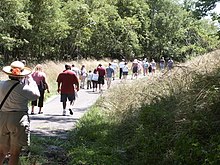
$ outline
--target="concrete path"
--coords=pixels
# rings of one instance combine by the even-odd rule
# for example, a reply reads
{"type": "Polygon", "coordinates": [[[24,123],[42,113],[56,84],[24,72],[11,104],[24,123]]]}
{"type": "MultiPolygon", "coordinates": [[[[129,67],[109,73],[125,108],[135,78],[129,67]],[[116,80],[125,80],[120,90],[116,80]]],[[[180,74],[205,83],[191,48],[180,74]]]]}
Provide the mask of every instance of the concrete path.
{"type": "MultiPolygon", "coordinates": [[[[78,97],[75,102],[73,115],[70,115],[68,110],[66,116],[63,116],[62,113],[63,113],[62,104],[60,101],[60,95],[55,96],[49,99],[44,105],[43,110],[43,114],[37,114],[38,108],[39,107],[35,107],[35,112],[36,114],[32,115],[30,115],[30,124],[31,134],[33,134],[41,136],[50,136],[55,137],[66,138],[67,136],[67,132],[72,129],[73,129],[75,125],[88,109],[91,106],[95,103],[98,98],[99,98],[100,94],[99,92],[93,92],[92,89],[86,90],[88,89],[81,89],[78,93],[78,97]]],[[[117,79],[113,81],[111,86],[113,86],[121,83],[121,80],[117,79]]],[[[106,83],[103,88],[104,92],[108,92],[107,91],[106,83]]],[[[130,76],[128,78],[128,82],[132,80],[130,76]]],[[[67,104],[67,110],[68,108],[68,104],[67,104]]]]}
{"type": "Polygon", "coordinates": [[[38,108],[39,107],[35,107],[35,112],[36,114],[32,115],[30,115],[30,124],[31,134],[33,134],[41,136],[57,136],[61,138],[66,138],[67,132],[69,130],[74,128],[74,126],[78,120],[82,117],[89,107],[95,103],[98,98],[100,94],[97,92],[92,92],[92,90],[83,89],[78,92],[78,97],[75,102],[74,107],[74,114],[72,115],[69,114],[69,111],[67,111],[66,116],[61,115],[63,111],[62,107],[62,103],[60,101],[60,96],[58,95],[51,98],[44,104],[43,110],[43,114],[37,114],[38,108]]]}

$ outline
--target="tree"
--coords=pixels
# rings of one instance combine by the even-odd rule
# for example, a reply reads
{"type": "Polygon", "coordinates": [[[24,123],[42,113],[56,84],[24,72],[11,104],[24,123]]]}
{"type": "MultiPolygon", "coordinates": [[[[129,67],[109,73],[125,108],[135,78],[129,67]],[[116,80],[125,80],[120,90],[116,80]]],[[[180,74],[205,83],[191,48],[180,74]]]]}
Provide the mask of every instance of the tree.
{"type": "Polygon", "coordinates": [[[0,3],[0,53],[4,55],[4,61],[8,61],[9,58],[19,58],[19,57],[22,53],[19,48],[21,48],[27,41],[22,35],[24,30],[31,29],[31,25],[28,19],[30,15],[30,14],[27,10],[27,6],[29,2],[28,0],[13,0],[7,1],[9,0],[1,0],[0,3]]]}
{"type": "Polygon", "coordinates": [[[34,1],[31,1],[30,6],[30,11],[32,14],[30,21],[32,25],[33,26],[31,30],[27,31],[28,36],[26,34],[27,39],[31,42],[27,45],[28,53],[29,54],[34,54],[36,58],[36,60],[41,60],[45,58],[45,56],[49,56],[46,58],[54,59],[58,59],[57,55],[55,54],[59,54],[61,43],[60,41],[64,38],[66,38],[68,34],[68,31],[69,27],[67,21],[63,12],[61,9],[61,4],[60,0],[38,0],[34,1]]]}

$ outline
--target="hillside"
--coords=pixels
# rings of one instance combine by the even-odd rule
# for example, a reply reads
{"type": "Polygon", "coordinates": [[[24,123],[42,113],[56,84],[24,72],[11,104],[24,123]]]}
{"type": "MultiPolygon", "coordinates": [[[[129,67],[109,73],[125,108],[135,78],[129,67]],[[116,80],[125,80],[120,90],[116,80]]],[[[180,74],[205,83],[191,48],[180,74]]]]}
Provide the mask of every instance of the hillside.
{"type": "Polygon", "coordinates": [[[141,79],[128,84],[121,84],[111,90],[98,101],[91,111],[85,115],[78,125],[76,129],[71,133],[68,148],[71,160],[71,164],[92,164],[119,165],[128,164],[132,165],[173,164],[215,164],[219,164],[220,160],[219,144],[220,140],[219,133],[219,127],[220,115],[219,111],[220,89],[220,76],[219,72],[220,60],[220,51],[218,50],[193,59],[183,64],[178,64],[173,71],[172,75],[166,74],[150,79],[141,79]]]}

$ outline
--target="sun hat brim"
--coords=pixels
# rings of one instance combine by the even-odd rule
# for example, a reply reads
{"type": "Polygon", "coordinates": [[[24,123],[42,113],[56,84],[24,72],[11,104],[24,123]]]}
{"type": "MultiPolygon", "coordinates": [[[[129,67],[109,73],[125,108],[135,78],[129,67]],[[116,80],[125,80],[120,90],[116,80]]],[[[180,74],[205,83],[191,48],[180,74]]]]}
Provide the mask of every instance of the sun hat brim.
{"type": "Polygon", "coordinates": [[[21,75],[16,75],[12,74],[11,69],[13,68],[10,66],[6,66],[4,67],[3,67],[2,71],[8,75],[10,76],[17,77],[24,77],[30,74],[31,74],[32,70],[30,68],[26,67],[24,67],[21,73],[19,74],[21,75]]]}

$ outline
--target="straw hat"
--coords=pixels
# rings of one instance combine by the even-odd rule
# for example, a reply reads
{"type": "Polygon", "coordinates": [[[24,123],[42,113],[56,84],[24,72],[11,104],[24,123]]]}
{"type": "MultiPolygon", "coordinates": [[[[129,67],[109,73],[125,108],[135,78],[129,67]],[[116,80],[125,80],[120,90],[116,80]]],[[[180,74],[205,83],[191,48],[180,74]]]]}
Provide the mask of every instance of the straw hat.
{"type": "Polygon", "coordinates": [[[3,72],[10,76],[17,77],[25,77],[25,76],[30,74],[33,71],[29,68],[24,66],[24,64],[20,61],[16,61],[12,62],[10,66],[6,66],[2,68],[3,72]]]}

